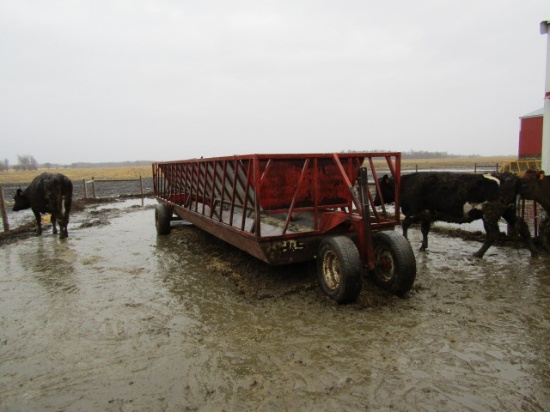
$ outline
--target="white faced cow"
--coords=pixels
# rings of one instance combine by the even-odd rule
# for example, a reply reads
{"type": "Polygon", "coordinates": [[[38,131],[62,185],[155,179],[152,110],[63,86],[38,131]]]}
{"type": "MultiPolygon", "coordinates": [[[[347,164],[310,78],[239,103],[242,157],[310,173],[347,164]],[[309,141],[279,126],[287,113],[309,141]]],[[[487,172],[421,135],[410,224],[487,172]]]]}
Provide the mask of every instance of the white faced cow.
{"type": "MultiPolygon", "coordinates": [[[[498,237],[500,231],[498,225],[500,218],[504,218],[522,236],[530,250],[532,258],[538,256],[526,222],[516,215],[515,205],[520,186],[519,177],[509,173],[479,174],[444,172],[426,172],[402,175],[400,187],[400,208],[405,217],[402,224],[403,234],[406,238],[409,226],[414,223],[420,223],[423,236],[421,250],[428,248],[428,235],[432,221],[442,221],[462,224],[482,219],[486,234],[484,243],[474,256],[481,258],[498,237]]],[[[375,204],[390,203],[395,200],[395,182],[386,175],[379,179],[380,192],[376,193],[375,204]]]]}
{"type": "Polygon", "coordinates": [[[71,207],[73,186],[71,180],[64,175],[59,173],[56,174],[44,173],[34,178],[29,186],[24,190],[18,189],[14,199],[15,203],[13,211],[17,211],[25,209],[31,208],[35,216],[38,228],[37,233],[39,236],[42,232],[41,223],[41,213],[51,213],[51,219],[53,227],[53,233],[57,234],[56,222],[60,228],[60,239],[66,238],[68,235],[67,227],[69,222],[69,216],[71,207]]]}

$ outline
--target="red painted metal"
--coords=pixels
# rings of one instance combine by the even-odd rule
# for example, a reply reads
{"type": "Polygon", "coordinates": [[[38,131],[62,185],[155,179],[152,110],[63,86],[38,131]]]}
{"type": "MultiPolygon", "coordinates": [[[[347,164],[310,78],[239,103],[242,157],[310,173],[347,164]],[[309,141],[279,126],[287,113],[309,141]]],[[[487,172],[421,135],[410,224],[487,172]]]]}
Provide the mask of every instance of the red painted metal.
{"type": "Polygon", "coordinates": [[[519,146],[518,155],[520,159],[525,158],[533,159],[534,158],[540,159],[542,151],[542,140],[543,120],[543,116],[537,116],[521,118],[520,123],[519,146]]]}
{"type": "Polygon", "coordinates": [[[277,265],[313,260],[324,235],[345,235],[353,239],[357,245],[365,267],[373,268],[372,232],[378,230],[392,230],[399,222],[399,214],[394,215],[374,208],[374,198],[377,179],[382,173],[388,173],[399,181],[401,160],[400,153],[361,153],[306,154],[259,154],[153,163],[154,190],[158,201],[165,204],[177,215],[202,229],[268,263],[277,265]]]}

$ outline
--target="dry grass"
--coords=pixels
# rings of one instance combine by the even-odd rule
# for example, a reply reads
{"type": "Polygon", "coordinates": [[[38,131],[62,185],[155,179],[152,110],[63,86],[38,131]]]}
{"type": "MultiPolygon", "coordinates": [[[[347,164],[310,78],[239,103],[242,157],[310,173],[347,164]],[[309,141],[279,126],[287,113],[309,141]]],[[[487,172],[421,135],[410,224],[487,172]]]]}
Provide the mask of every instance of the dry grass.
{"type": "Polygon", "coordinates": [[[476,164],[478,167],[483,166],[483,167],[500,165],[504,163],[517,160],[517,157],[505,156],[494,156],[490,157],[462,157],[454,158],[432,159],[402,159],[402,170],[409,170],[418,167],[418,169],[456,168],[474,168],[476,164]]]}
{"type": "MultiPolygon", "coordinates": [[[[43,172],[58,173],[63,173],[73,181],[88,180],[93,177],[96,179],[133,179],[141,176],[145,178],[152,177],[152,170],[151,166],[138,166],[136,167],[88,168],[42,169],[31,171],[18,171],[0,172],[0,184],[13,184],[28,183],[37,175],[43,172]]],[[[501,164],[505,162],[514,161],[518,159],[508,156],[504,157],[468,157],[436,159],[402,159],[402,170],[417,169],[454,168],[473,168],[475,164],[484,166],[501,164]]]]}
{"type": "Polygon", "coordinates": [[[73,181],[89,180],[93,177],[96,179],[132,179],[152,177],[152,166],[138,166],[136,167],[90,168],[73,168],[51,169],[41,169],[30,171],[16,171],[12,170],[0,173],[0,184],[12,184],[27,183],[32,181],[34,177],[43,172],[56,173],[61,173],[65,175],[73,181]]]}

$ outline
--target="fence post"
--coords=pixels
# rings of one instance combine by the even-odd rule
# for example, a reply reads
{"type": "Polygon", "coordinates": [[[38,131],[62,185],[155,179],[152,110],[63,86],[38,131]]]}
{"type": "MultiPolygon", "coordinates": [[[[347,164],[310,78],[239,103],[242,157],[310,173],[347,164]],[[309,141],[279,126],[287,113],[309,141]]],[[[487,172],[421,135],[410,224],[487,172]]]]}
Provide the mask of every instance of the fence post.
{"type": "Polygon", "coordinates": [[[93,194],[93,198],[96,199],[97,197],[96,188],[95,179],[92,175],[92,182],[93,194]]]}
{"type": "Polygon", "coordinates": [[[83,191],[84,199],[87,199],[87,188],[86,181],[87,180],[83,179],[83,191]]]}
{"type": "Polygon", "coordinates": [[[143,190],[143,182],[141,174],[139,177],[140,183],[140,189],[141,197],[143,198],[144,195],[143,190]]]}
{"type": "Polygon", "coordinates": [[[2,217],[4,231],[9,231],[9,225],[4,199],[4,188],[0,186],[0,206],[2,217]]]}

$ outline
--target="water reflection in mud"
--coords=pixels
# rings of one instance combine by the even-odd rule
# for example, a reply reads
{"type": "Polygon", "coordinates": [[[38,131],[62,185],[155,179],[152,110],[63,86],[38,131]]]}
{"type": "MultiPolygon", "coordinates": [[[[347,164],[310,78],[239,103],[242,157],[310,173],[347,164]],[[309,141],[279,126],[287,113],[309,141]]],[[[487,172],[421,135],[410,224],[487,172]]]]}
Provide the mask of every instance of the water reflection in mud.
{"type": "MultiPolygon", "coordinates": [[[[229,278],[210,271],[206,265],[209,258],[172,236],[156,237],[152,210],[135,210],[112,218],[108,226],[73,229],[68,240],[62,242],[49,233],[4,246],[0,249],[0,402],[1,410],[394,410],[514,410],[539,411],[550,405],[550,387],[548,343],[550,336],[550,286],[549,259],[530,260],[528,250],[493,247],[482,261],[471,257],[478,244],[431,233],[429,252],[416,254],[419,275],[413,292],[405,300],[387,295],[368,283],[364,293],[379,294],[375,305],[337,306],[317,288],[277,298],[258,300],[240,294],[229,278]]],[[[420,233],[412,230],[410,239],[414,245],[420,243],[420,233]]]]}

